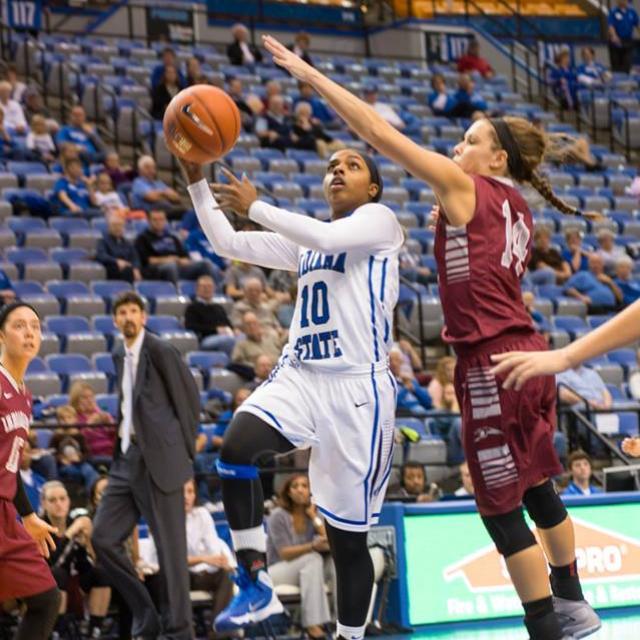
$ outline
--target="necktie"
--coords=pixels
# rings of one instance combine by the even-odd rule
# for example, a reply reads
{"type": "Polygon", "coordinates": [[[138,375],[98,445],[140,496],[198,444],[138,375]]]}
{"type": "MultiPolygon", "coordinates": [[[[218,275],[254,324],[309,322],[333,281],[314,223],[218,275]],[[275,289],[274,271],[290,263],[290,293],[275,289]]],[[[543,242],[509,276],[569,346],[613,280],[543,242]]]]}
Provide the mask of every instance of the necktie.
{"type": "Polygon", "coordinates": [[[121,436],[121,451],[125,454],[130,444],[132,429],[133,391],[133,356],[131,352],[127,351],[125,355],[124,364],[124,370],[122,383],[123,403],[123,412],[121,436]]]}

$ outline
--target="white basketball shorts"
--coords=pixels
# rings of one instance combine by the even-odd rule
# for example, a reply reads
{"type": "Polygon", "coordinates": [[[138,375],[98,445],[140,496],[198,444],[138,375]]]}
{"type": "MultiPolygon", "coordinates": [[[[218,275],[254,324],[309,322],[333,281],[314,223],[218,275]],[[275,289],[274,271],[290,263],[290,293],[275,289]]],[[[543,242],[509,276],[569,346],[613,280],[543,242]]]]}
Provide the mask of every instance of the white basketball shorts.
{"type": "Polygon", "coordinates": [[[336,528],[357,531],[367,531],[371,525],[377,523],[391,469],[396,401],[396,382],[387,370],[355,375],[342,372],[314,372],[310,367],[283,356],[270,379],[261,385],[238,409],[257,416],[282,433],[295,446],[301,448],[311,447],[309,474],[313,499],[325,519],[336,528]]]}

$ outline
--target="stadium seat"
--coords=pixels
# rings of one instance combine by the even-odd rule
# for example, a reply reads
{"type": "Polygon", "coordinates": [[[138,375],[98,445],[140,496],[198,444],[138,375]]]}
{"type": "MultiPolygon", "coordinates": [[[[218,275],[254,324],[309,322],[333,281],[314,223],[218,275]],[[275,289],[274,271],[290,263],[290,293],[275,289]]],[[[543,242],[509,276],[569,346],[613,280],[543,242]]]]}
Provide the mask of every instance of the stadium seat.
{"type": "Polygon", "coordinates": [[[627,436],[636,436],[640,435],[639,431],[638,414],[637,412],[618,412],[619,424],[619,432],[627,436]]]}
{"type": "Polygon", "coordinates": [[[571,316],[552,316],[552,325],[555,329],[567,332],[571,337],[571,339],[575,339],[585,333],[590,329],[583,318],[571,316]]]}
{"type": "Polygon", "coordinates": [[[91,281],[90,286],[91,292],[96,295],[101,296],[107,305],[107,311],[110,311],[113,300],[122,292],[132,289],[132,285],[126,281],[114,280],[106,280],[104,281],[91,281]]]}
{"type": "Polygon", "coordinates": [[[183,329],[178,319],[172,316],[164,315],[149,316],[146,324],[146,328],[155,333],[158,333],[170,331],[179,331],[183,329]]]}
{"type": "Polygon", "coordinates": [[[79,380],[89,382],[96,393],[107,393],[108,385],[107,377],[104,373],[93,371],[90,361],[86,356],[78,354],[62,354],[58,355],[48,355],[45,359],[50,369],[62,377],[63,392],[67,392],[70,386],[74,381],[79,380]]]}
{"type": "Polygon", "coordinates": [[[234,372],[219,368],[213,368],[209,370],[209,389],[219,389],[235,395],[235,392],[246,384],[244,380],[234,372]]]}
{"type": "Polygon", "coordinates": [[[54,394],[58,394],[62,392],[62,380],[56,373],[50,372],[44,372],[40,373],[26,373],[24,379],[27,386],[34,397],[46,397],[54,394]]]}
{"type": "Polygon", "coordinates": [[[119,415],[118,396],[115,394],[96,394],[96,402],[102,411],[105,411],[109,414],[115,418],[119,415]]]}
{"type": "Polygon", "coordinates": [[[61,342],[62,351],[66,353],[75,353],[89,355],[98,352],[106,351],[107,347],[107,339],[103,334],[96,331],[91,330],[88,319],[80,316],[49,316],[45,321],[45,325],[47,330],[57,334],[61,342]]]}

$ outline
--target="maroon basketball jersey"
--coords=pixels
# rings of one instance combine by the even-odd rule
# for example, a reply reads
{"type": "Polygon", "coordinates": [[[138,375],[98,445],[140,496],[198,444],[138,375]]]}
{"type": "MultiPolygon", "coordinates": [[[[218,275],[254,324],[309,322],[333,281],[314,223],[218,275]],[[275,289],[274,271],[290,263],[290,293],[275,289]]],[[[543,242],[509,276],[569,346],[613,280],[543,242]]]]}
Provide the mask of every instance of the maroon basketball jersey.
{"type": "Polygon", "coordinates": [[[456,347],[469,347],[508,331],[533,330],[532,321],[522,302],[520,282],[529,260],[533,225],[531,212],[521,195],[509,182],[481,176],[473,176],[476,190],[476,207],[474,217],[465,227],[454,227],[447,225],[445,216],[440,216],[437,225],[434,250],[438,268],[439,294],[441,298],[445,323],[442,339],[456,347]]]}
{"type": "Polygon", "coordinates": [[[21,451],[28,437],[28,433],[32,415],[32,395],[25,387],[20,388],[6,369],[0,365],[0,499],[13,500],[16,490],[16,476],[20,467],[21,451]]]}

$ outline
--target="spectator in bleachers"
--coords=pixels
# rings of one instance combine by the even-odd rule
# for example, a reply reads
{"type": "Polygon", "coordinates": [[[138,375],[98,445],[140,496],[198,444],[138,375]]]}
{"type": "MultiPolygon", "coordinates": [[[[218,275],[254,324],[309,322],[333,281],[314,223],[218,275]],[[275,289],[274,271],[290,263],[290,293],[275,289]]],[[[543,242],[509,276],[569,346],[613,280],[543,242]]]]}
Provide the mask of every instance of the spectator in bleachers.
{"type": "Polygon", "coordinates": [[[374,108],[377,113],[387,122],[400,131],[404,129],[406,124],[391,104],[379,101],[377,87],[373,85],[367,85],[363,90],[363,97],[364,101],[374,108]]]}
{"type": "Polygon", "coordinates": [[[263,327],[276,333],[282,329],[276,315],[276,311],[279,303],[276,299],[268,300],[265,291],[262,281],[257,278],[249,278],[244,281],[243,288],[243,298],[234,303],[231,315],[231,322],[234,327],[239,328],[243,321],[244,315],[249,312],[255,314],[263,327]]]}
{"type": "Polygon", "coordinates": [[[107,217],[108,227],[98,243],[96,253],[96,260],[105,266],[108,279],[117,280],[124,280],[131,283],[142,280],[140,258],[135,247],[125,236],[125,222],[123,217],[117,213],[113,213],[107,217]]]}
{"type": "Polygon", "coordinates": [[[332,577],[333,572],[325,526],[316,506],[311,501],[311,493],[308,477],[302,474],[294,474],[287,479],[279,493],[278,505],[267,518],[267,554],[268,572],[276,586],[283,584],[293,584],[301,589],[301,623],[309,639],[318,640],[326,638],[327,633],[323,626],[331,622],[329,602],[325,589],[325,583],[328,579],[333,582],[332,577]]]}
{"type": "Polygon", "coordinates": [[[576,70],[571,64],[571,58],[569,49],[562,49],[556,55],[554,59],[554,64],[549,69],[549,80],[552,90],[562,109],[574,110],[577,106],[577,83],[576,70]]]}
{"type": "Polygon", "coordinates": [[[566,248],[562,252],[562,258],[569,264],[572,274],[581,271],[587,271],[589,267],[588,263],[590,252],[582,244],[583,233],[575,227],[574,229],[568,229],[565,233],[565,240],[566,248]]]}
{"type": "Polygon", "coordinates": [[[230,64],[238,66],[249,66],[262,61],[262,53],[256,46],[249,41],[249,31],[245,25],[237,23],[231,27],[231,34],[233,38],[233,42],[227,46],[227,54],[230,64]]]}
{"type": "Polygon", "coordinates": [[[31,505],[37,514],[40,510],[40,496],[41,490],[47,480],[31,468],[32,458],[32,449],[36,448],[35,435],[30,433],[29,438],[23,445],[20,463],[20,476],[31,505]]]}
{"type": "Polygon", "coordinates": [[[591,482],[592,478],[592,464],[590,456],[585,452],[581,450],[575,450],[569,456],[567,462],[567,468],[571,477],[569,484],[561,495],[577,495],[586,496],[599,493],[602,493],[602,489],[596,486],[591,482]]]}
{"type": "Polygon", "coordinates": [[[60,128],[56,135],[56,143],[60,149],[62,143],[72,143],[77,147],[79,152],[86,162],[100,162],[103,158],[102,150],[104,145],[94,128],[87,122],[85,109],[80,105],[75,105],[71,110],[68,124],[60,128]]]}
{"type": "Polygon", "coordinates": [[[551,246],[551,233],[548,227],[539,226],[535,228],[533,246],[530,261],[528,267],[530,271],[529,276],[534,285],[549,284],[563,284],[571,275],[571,270],[569,264],[565,261],[557,250],[551,246]]]}
{"type": "Polygon", "coordinates": [[[630,257],[625,255],[619,258],[616,264],[615,283],[622,292],[623,296],[623,305],[628,306],[640,298],[640,281],[632,277],[634,262],[630,257]]]}
{"type": "Polygon", "coordinates": [[[243,88],[242,79],[235,77],[229,79],[227,87],[227,92],[234,101],[240,112],[241,119],[243,128],[245,132],[253,132],[255,125],[256,114],[255,113],[248,103],[243,93],[243,88]]]}
{"type": "Polygon", "coordinates": [[[138,176],[133,182],[131,192],[132,208],[147,211],[160,209],[167,210],[171,215],[184,210],[179,206],[181,201],[178,193],[157,177],[157,167],[154,158],[148,155],[140,157],[137,164],[138,176]]]}
{"type": "Polygon", "coordinates": [[[255,376],[253,381],[248,385],[253,391],[268,379],[274,367],[274,362],[269,355],[263,354],[256,359],[254,367],[255,376]]]}
{"type": "Polygon", "coordinates": [[[314,151],[322,158],[326,158],[336,151],[347,147],[342,141],[335,139],[326,132],[320,123],[312,118],[312,109],[310,104],[306,102],[298,102],[295,107],[292,134],[293,146],[298,149],[304,149],[314,151]]]}
{"type": "Polygon", "coordinates": [[[152,98],[151,115],[156,120],[162,120],[166,109],[173,98],[181,89],[179,82],[178,72],[176,67],[172,65],[168,65],[164,67],[164,72],[159,82],[152,91],[152,98]]]}
{"type": "Polygon", "coordinates": [[[532,320],[537,331],[543,334],[547,339],[551,331],[551,327],[546,317],[540,312],[534,308],[535,297],[533,291],[522,291],[522,297],[523,303],[532,320]]]}
{"type": "Polygon", "coordinates": [[[105,155],[104,165],[105,167],[105,171],[110,177],[115,188],[119,188],[123,184],[128,183],[133,181],[135,177],[135,173],[130,165],[122,166],[118,153],[114,150],[110,150],[105,155]]]}
{"type": "Polygon", "coordinates": [[[0,156],[9,156],[13,150],[14,144],[11,134],[5,127],[4,122],[5,117],[4,112],[0,107],[0,156]]]}
{"type": "Polygon", "coordinates": [[[214,617],[227,606],[233,595],[234,584],[230,576],[236,564],[235,558],[227,544],[218,536],[215,525],[207,509],[197,505],[197,501],[195,481],[191,479],[184,484],[184,498],[186,517],[187,561],[189,568],[189,589],[209,592],[212,598],[212,610],[211,615],[214,617]]]}
{"type": "Polygon", "coordinates": [[[20,103],[22,103],[28,86],[23,82],[19,80],[18,75],[17,68],[14,63],[9,63],[6,68],[5,80],[10,83],[11,89],[10,98],[20,103]]]}
{"type": "MultiPolygon", "coordinates": [[[[264,113],[268,108],[269,102],[272,97],[277,96],[285,98],[282,88],[281,82],[275,79],[271,79],[266,82],[265,85],[264,95],[262,99],[262,103],[263,107],[261,113],[264,113]]],[[[285,99],[284,110],[288,115],[288,104],[285,99]]]]}
{"type": "Polygon", "coordinates": [[[561,403],[575,405],[579,408],[584,408],[584,403],[581,397],[586,399],[590,408],[597,409],[610,409],[612,405],[612,397],[604,382],[598,372],[581,364],[576,367],[557,374],[556,381],[558,388],[558,398],[561,403]]]}
{"type": "Polygon", "coordinates": [[[58,451],[60,444],[65,438],[73,438],[79,447],[83,458],[89,457],[89,450],[86,443],[85,437],[78,427],[77,413],[73,407],[69,405],[62,405],[56,408],[55,414],[58,425],[65,425],[57,427],[52,435],[48,444],[48,448],[58,451]]]}
{"type": "Polygon", "coordinates": [[[623,298],[622,292],[608,275],[604,271],[604,260],[599,254],[594,253],[589,256],[589,271],[580,271],[571,276],[565,284],[563,291],[565,295],[576,298],[587,305],[590,313],[607,312],[614,310],[623,298]]]}
{"type": "Polygon", "coordinates": [[[119,193],[114,189],[112,181],[108,173],[102,172],[96,176],[95,203],[105,215],[116,214],[126,217],[128,210],[119,193]]]}
{"type": "Polygon", "coordinates": [[[628,382],[628,386],[631,397],[636,400],[640,400],[640,348],[636,352],[636,359],[638,364],[638,368],[637,368],[630,374],[628,382]]]}
{"type": "Polygon", "coordinates": [[[78,443],[74,437],[68,436],[60,439],[56,452],[56,457],[58,465],[58,477],[64,483],[70,483],[73,485],[84,485],[84,489],[87,494],[99,475],[95,468],[85,459],[78,443]]]}
{"type": "Polygon", "coordinates": [[[95,189],[95,176],[88,177],[84,175],[82,162],[78,159],[70,159],[63,164],[64,172],[62,177],[57,180],[53,187],[53,194],[58,204],[58,210],[61,215],[80,214],[89,214],[102,213],[96,208],[95,189]]]}
{"type": "Polygon", "coordinates": [[[596,253],[603,259],[605,272],[610,275],[614,274],[618,260],[627,255],[625,248],[615,244],[615,234],[611,229],[603,228],[598,231],[596,237],[598,241],[598,246],[596,253]]]}
{"type": "Polygon", "coordinates": [[[166,213],[161,210],[153,210],[148,213],[148,227],[139,234],[135,241],[135,247],[140,258],[142,267],[141,271],[144,278],[150,279],[167,280],[177,284],[179,279],[195,280],[202,275],[208,275],[213,277],[213,266],[207,261],[192,261],[180,239],[172,233],[169,227],[166,213]]]}
{"type": "Polygon", "coordinates": [[[452,94],[448,91],[445,78],[442,74],[436,73],[431,78],[430,83],[432,91],[427,97],[427,102],[432,111],[435,116],[444,116],[448,117],[455,106],[455,101],[452,94]]]}
{"type": "MultiPolygon", "coordinates": [[[[197,57],[193,56],[187,60],[186,67],[186,75],[185,86],[192,86],[198,84],[206,83],[206,78],[202,71],[200,61],[197,57]]],[[[165,79],[166,77],[166,67],[165,69],[165,79]]]]}
{"type": "Polygon", "coordinates": [[[454,383],[447,383],[444,387],[442,399],[438,409],[444,413],[453,414],[455,415],[440,415],[437,413],[432,413],[432,425],[433,431],[444,439],[447,445],[447,465],[454,465],[459,464],[464,458],[462,442],[462,424],[460,416],[460,409],[455,391],[454,383]]]}
{"type": "Polygon", "coordinates": [[[612,71],[617,72],[629,73],[633,64],[634,44],[634,34],[640,23],[637,12],[630,4],[629,0],[617,0],[616,6],[610,8],[608,20],[609,51],[612,71]]]}
{"type": "Polygon", "coordinates": [[[470,118],[477,112],[485,112],[488,106],[482,95],[475,91],[475,82],[469,74],[463,73],[458,76],[458,89],[453,95],[454,106],[448,115],[455,117],[466,118],[470,118]]]}
{"type": "Polygon", "coordinates": [[[443,394],[445,386],[449,384],[453,384],[454,380],[456,362],[456,358],[452,356],[444,356],[439,359],[436,365],[436,370],[434,375],[429,383],[427,390],[433,402],[434,407],[438,409],[443,408],[443,394]]]}
{"type": "Polygon", "coordinates": [[[231,265],[227,270],[225,276],[225,295],[235,300],[241,299],[244,295],[244,284],[248,279],[253,278],[259,279],[265,289],[268,290],[267,284],[267,279],[263,270],[256,266],[245,262],[237,261],[233,261],[231,265]]]}
{"type": "Polygon", "coordinates": [[[72,383],[69,393],[69,403],[75,410],[77,414],[77,423],[83,425],[97,425],[93,427],[86,427],[82,429],[91,457],[111,457],[116,436],[115,428],[113,427],[114,419],[109,413],[100,409],[97,403],[94,390],[89,383],[80,380],[72,383]]]}
{"type": "Polygon", "coordinates": [[[52,117],[51,112],[47,108],[39,91],[34,87],[29,87],[24,94],[24,105],[23,109],[26,118],[29,122],[35,115],[40,115],[45,118],[48,130],[52,133],[55,133],[59,128],[59,123],[52,117]]]}
{"type": "Polygon", "coordinates": [[[10,131],[20,135],[26,134],[28,130],[28,125],[25,114],[22,107],[19,102],[11,98],[12,86],[8,81],[0,81],[0,108],[4,113],[4,126],[10,131]]]}
{"type": "Polygon", "coordinates": [[[157,86],[161,83],[167,67],[172,66],[177,70],[178,78],[178,83],[181,88],[185,86],[185,78],[181,70],[174,50],[170,47],[166,47],[162,52],[161,57],[161,63],[155,66],[151,75],[151,90],[154,91],[157,86]]]}
{"type": "Polygon", "coordinates": [[[293,272],[279,269],[273,269],[269,275],[267,282],[268,288],[273,292],[273,296],[277,298],[280,303],[291,303],[296,297],[291,293],[297,288],[297,274],[293,272]]]}
{"type": "Polygon", "coordinates": [[[259,139],[262,147],[275,148],[283,151],[287,148],[293,147],[294,143],[292,137],[292,127],[290,119],[286,116],[285,103],[284,98],[279,95],[273,95],[268,100],[268,107],[265,113],[258,118],[255,125],[255,132],[259,139]]]}
{"type": "Polygon", "coordinates": [[[396,410],[404,415],[419,416],[424,416],[433,406],[432,399],[427,390],[421,387],[412,372],[403,367],[403,354],[397,349],[392,349],[389,353],[389,367],[392,374],[398,383],[398,387],[396,401],[396,410]]]}
{"type": "Polygon", "coordinates": [[[200,342],[200,348],[204,350],[223,351],[230,355],[235,344],[235,335],[224,307],[214,301],[215,285],[213,278],[204,274],[197,279],[195,297],[193,301],[186,307],[184,322],[185,329],[192,331],[197,335],[200,342]]]}
{"type": "Polygon", "coordinates": [[[605,66],[595,60],[595,49],[590,46],[586,46],[581,49],[581,56],[582,62],[577,69],[577,80],[579,84],[585,87],[596,87],[606,85],[611,79],[611,75],[605,66]]]}
{"type": "Polygon", "coordinates": [[[219,415],[216,421],[216,426],[211,437],[211,444],[214,450],[218,450],[222,447],[224,435],[237,408],[251,396],[252,390],[246,387],[242,387],[233,394],[231,408],[219,415]]]}
{"type": "MultiPolygon", "coordinates": [[[[226,260],[222,257],[215,253],[211,244],[201,227],[199,225],[188,231],[184,244],[186,249],[193,260],[198,261],[207,260],[213,264],[213,266],[223,272],[227,267],[226,260]]],[[[221,273],[214,278],[220,283],[223,277],[221,273]]],[[[184,221],[188,214],[183,217],[184,221]]],[[[181,230],[184,235],[184,228],[181,230]]]]}
{"type": "Polygon", "coordinates": [[[64,143],[59,146],[59,153],[57,162],[51,167],[51,173],[64,173],[64,168],[67,163],[72,160],[76,160],[80,162],[83,168],[83,175],[89,178],[89,165],[85,164],[81,158],[77,145],[70,143],[64,143]]]}
{"type": "Polygon", "coordinates": [[[104,619],[107,613],[111,597],[111,590],[108,579],[101,568],[95,565],[95,555],[91,544],[92,522],[86,509],[77,509],[71,512],[69,496],[63,484],[57,481],[50,481],[43,486],[41,498],[45,514],[44,520],[58,529],[53,536],[55,548],[47,559],[57,584],[62,593],[61,608],[61,615],[56,626],[59,637],[66,637],[69,632],[64,616],[68,605],[68,590],[72,586],[71,577],[78,576],[80,589],[88,596],[88,606],[90,618],[89,638],[100,638],[104,619]]]}
{"type": "Polygon", "coordinates": [[[400,485],[395,487],[390,487],[385,498],[386,501],[396,501],[426,503],[437,501],[441,495],[441,491],[437,484],[427,482],[427,478],[426,471],[423,464],[415,461],[408,460],[402,465],[400,473],[400,485]]]}
{"type": "Polygon", "coordinates": [[[31,118],[30,125],[30,130],[26,138],[26,147],[39,159],[46,163],[53,162],[57,153],[57,148],[51,135],[48,130],[45,118],[40,115],[35,115],[31,118]]]}
{"type": "Polygon", "coordinates": [[[11,281],[7,275],[4,270],[0,269],[0,308],[6,304],[14,301],[16,297],[11,281]]]}
{"type": "Polygon", "coordinates": [[[312,59],[309,53],[310,43],[311,43],[309,34],[303,31],[296,33],[293,43],[287,47],[308,64],[314,66],[312,59]]]}
{"type": "Polygon", "coordinates": [[[461,497],[466,496],[473,497],[475,493],[473,483],[467,462],[466,461],[460,464],[459,468],[461,479],[462,486],[457,489],[454,493],[455,496],[461,497]]]}
{"type": "Polygon", "coordinates": [[[328,126],[339,124],[336,114],[327,106],[325,101],[320,97],[310,83],[298,81],[299,96],[294,103],[294,107],[301,102],[306,102],[310,104],[312,109],[312,117],[316,120],[320,121],[323,125],[328,126]]]}
{"type": "Polygon", "coordinates": [[[495,73],[488,61],[481,56],[479,51],[480,47],[478,40],[474,38],[470,39],[465,54],[458,59],[457,68],[458,72],[463,73],[479,73],[483,78],[488,79],[493,77],[495,73]]]}
{"type": "Polygon", "coordinates": [[[254,368],[258,357],[263,354],[271,357],[273,361],[277,361],[280,355],[281,345],[281,341],[277,338],[273,332],[265,330],[255,314],[250,312],[244,314],[241,327],[243,333],[245,337],[238,339],[232,352],[231,361],[254,368]]]}

